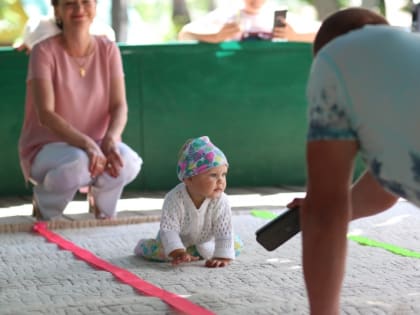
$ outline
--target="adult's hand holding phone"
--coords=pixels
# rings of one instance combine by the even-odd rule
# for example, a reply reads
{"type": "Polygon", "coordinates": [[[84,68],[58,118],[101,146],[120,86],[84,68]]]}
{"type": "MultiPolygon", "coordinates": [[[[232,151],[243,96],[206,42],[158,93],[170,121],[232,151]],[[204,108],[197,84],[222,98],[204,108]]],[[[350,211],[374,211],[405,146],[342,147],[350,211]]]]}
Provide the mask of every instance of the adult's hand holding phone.
{"type": "Polygon", "coordinates": [[[286,22],[285,22],[284,26],[277,26],[273,28],[273,38],[282,39],[292,40],[296,37],[296,33],[294,29],[286,22]]]}
{"type": "Polygon", "coordinates": [[[264,248],[270,251],[274,250],[287,241],[295,235],[300,232],[300,211],[298,207],[290,208],[260,228],[256,232],[256,238],[257,242],[261,244],[264,248]]]}
{"type": "Polygon", "coordinates": [[[220,42],[222,42],[226,40],[229,40],[235,37],[237,35],[242,33],[241,29],[238,23],[234,22],[230,23],[227,23],[223,25],[223,26],[217,34],[217,40],[220,42]]]}

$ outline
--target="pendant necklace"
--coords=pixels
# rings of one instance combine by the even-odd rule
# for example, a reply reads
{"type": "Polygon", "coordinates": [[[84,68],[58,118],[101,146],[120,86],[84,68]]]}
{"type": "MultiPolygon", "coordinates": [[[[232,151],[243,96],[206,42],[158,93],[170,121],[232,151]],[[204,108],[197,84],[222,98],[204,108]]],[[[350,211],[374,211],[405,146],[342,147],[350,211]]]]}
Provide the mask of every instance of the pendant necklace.
{"type": "Polygon", "coordinates": [[[79,64],[79,72],[81,77],[85,77],[86,73],[86,71],[84,67],[84,64],[82,65],[79,64]]]}
{"type": "Polygon", "coordinates": [[[86,73],[86,67],[85,67],[89,57],[89,53],[91,49],[92,41],[92,39],[89,43],[88,47],[84,56],[79,58],[77,57],[70,56],[70,58],[77,66],[79,70],[79,73],[82,78],[85,77],[86,73]]]}

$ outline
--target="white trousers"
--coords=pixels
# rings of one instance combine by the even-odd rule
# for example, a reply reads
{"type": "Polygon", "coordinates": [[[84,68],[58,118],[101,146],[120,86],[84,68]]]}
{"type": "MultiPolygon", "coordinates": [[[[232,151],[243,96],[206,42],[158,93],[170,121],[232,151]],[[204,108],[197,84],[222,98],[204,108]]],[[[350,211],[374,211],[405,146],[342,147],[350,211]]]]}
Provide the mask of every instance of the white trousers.
{"type": "Polygon", "coordinates": [[[117,203],[121,196],[123,187],[135,179],[141,168],[142,160],[135,151],[123,143],[119,143],[118,147],[124,164],[118,177],[114,178],[105,172],[96,178],[92,178],[89,171],[89,161],[87,153],[81,149],[62,142],[56,142],[45,145],[36,156],[32,165],[31,172],[31,176],[37,183],[34,187],[34,196],[44,220],[48,220],[56,216],[61,215],[69,202],[72,201],[79,188],[89,186],[96,205],[104,215],[111,218],[116,216],[116,209],[117,203]]]}

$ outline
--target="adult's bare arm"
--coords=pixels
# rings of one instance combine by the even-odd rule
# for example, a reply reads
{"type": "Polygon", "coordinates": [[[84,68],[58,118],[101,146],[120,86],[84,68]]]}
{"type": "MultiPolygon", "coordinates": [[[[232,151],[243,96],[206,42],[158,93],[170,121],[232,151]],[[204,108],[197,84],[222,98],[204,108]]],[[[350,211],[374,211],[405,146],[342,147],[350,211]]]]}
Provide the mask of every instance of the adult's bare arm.
{"type": "Polygon", "coordinates": [[[312,141],[307,144],[308,189],[306,198],[301,209],[301,220],[303,247],[303,259],[304,273],[311,310],[311,314],[338,314],[340,292],[344,274],[347,249],[347,241],[346,237],[348,223],[351,216],[351,187],[354,159],[358,149],[357,141],[335,141],[312,141]]]}
{"type": "Polygon", "coordinates": [[[226,23],[218,32],[214,33],[207,34],[197,33],[192,32],[183,30],[179,33],[178,38],[180,40],[194,39],[202,42],[215,43],[219,43],[233,38],[237,35],[241,33],[241,27],[236,23],[226,23]]]}
{"type": "Polygon", "coordinates": [[[107,171],[110,175],[115,177],[119,175],[120,170],[123,165],[123,161],[119,152],[117,143],[119,142],[126,125],[128,108],[126,100],[125,83],[123,77],[118,76],[111,78],[110,101],[109,109],[110,123],[101,145],[102,150],[107,159],[107,171]]]}

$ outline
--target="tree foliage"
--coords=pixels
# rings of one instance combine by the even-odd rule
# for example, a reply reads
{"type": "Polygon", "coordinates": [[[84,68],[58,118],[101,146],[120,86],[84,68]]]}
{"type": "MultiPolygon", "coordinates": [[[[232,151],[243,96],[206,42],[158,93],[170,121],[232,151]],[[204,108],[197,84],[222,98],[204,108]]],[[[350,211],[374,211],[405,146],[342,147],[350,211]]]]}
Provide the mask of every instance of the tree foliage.
{"type": "Polygon", "coordinates": [[[23,30],[25,24],[28,18],[19,0],[0,0],[0,45],[11,45],[21,34],[23,30]]]}

